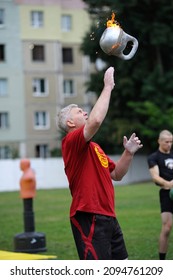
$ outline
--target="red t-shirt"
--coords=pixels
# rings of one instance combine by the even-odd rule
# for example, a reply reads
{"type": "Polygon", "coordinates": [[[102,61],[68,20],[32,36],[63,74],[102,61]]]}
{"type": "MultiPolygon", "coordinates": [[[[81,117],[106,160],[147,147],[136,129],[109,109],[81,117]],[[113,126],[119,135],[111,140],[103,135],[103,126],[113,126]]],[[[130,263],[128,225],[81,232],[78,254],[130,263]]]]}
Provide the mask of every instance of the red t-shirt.
{"type": "Polygon", "coordinates": [[[114,202],[114,189],[111,178],[110,173],[115,169],[115,163],[107,156],[105,154],[98,144],[90,141],[88,142],[85,141],[83,133],[83,127],[67,134],[64,138],[62,142],[62,153],[65,166],[65,172],[67,176],[72,197],[72,201],[70,211],[70,217],[74,216],[77,210],[86,212],[90,212],[105,215],[111,216],[115,217],[114,202]]]}

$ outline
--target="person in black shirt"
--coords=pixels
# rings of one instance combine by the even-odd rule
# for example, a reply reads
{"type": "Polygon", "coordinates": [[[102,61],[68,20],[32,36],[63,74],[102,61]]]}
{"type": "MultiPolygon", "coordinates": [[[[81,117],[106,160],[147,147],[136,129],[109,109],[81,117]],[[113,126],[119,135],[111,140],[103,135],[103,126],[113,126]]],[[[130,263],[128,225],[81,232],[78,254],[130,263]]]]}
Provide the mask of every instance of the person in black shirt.
{"type": "Polygon", "coordinates": [[[171,150],[173,142],[173,135],[169,130],[164,130],[160,132],[158,141],[159,147],[157,151],[148,156],[148,164],[150,173],[152,178],[156,185],[160,186],[160,200],[161,216],[162,226],[159,239],[159,259],[166,259],[166,256],[168,248],[168,243],[171,230],[173,221],[172,222],[173,214],[173,200],[170,199],[169,194],[170,189],[173,188],[173,154],[171,150]]]}

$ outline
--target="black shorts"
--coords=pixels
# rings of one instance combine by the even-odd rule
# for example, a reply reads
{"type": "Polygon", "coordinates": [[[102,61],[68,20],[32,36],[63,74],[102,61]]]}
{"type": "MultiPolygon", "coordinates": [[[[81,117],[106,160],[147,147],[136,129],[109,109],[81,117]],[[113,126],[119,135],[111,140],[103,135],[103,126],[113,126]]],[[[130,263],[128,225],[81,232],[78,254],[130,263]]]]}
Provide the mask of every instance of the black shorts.
{"type": "Polygon", "coordinates": [[[121,229],[118,222],[116,218],[107,216],[89,213],[83,212],[78,211],[75,216],[71,218],[71,226],[79,257],[82,260],[120,260],[127,259],[128,256],[123,236],[121,229]]]}
{"type": "Polygon", "coordinates": [[[173,200],[170,199],[169,194],[169,190],[167,190],[161,189],[160,192],[160,201],[161,213],[165,212],[169,212],[173,213],[173,200]]]}

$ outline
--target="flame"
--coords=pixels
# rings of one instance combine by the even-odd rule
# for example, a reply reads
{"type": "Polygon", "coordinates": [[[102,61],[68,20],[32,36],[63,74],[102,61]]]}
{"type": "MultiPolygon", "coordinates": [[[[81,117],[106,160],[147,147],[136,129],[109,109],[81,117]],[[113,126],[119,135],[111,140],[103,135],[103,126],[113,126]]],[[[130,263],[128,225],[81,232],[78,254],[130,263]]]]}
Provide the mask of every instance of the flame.
{"type": "Polygon", "coordinates": [[[119,27],[119,23],[115,20],[115,14],[116,13],[112,12],[112,16],[111,20],[108,20],[107,23],[107,27],[119,27]]]}

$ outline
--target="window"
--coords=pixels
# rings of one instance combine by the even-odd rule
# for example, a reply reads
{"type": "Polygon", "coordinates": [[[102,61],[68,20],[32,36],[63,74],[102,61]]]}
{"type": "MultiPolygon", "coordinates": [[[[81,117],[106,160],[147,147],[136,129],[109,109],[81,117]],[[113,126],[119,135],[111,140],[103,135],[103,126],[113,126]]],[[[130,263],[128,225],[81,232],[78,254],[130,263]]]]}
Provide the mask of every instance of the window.
{"type": "Polygon", "coordinates": [[[3,78],[0,78],[0,98],[2,96],[6,96],[7,94],[7,79],[3,78]]]}
{"type": "Polygon", "coordinates": [[[4,129],[9,127],[9,117],[7,112],[0,112],[0,129],[4,129]]]}
{"type": "Polygon", "coordinates": [[[0,8],[0,27],[4,25],[5,21],[5,13],[4,9],[0,8]]]}
{"type": "Polygon", "coordinates": [[[43,12],[41,11],[32,11],[31,14],[31,26],[35,28],[39,28],[43,26],[43,12]]]}
{"type": "Polygon", "coordinates": [[[11,154],[10,149],[8,146],[0,146],[0,159],[6,159],[11,158],[11,154]]]}
{"type": "Polygon", "coordinates": [[[0,45],[0,61],[5,61],[5,45],[1,44],[0,45]]]}
{"type": "Polygon", "coordinates": [[[38,111],[40,112],[35,112],[34,119],[34,127],[37,129],[48,129],[49,127],[49,114],[47,112],[43,111],[38,111]]]}
{"type": "Polygon", "coordinates": [[[73,80],[64,80],[63,83],[63,91],[65,96],[69,96],[74,95],[74,85],[73,80]]]}
{"type": "Polygon", "coordinates": [[[61,18],[61,29],[63,32],[67,32],[71,31],[72,27],[72,19],[70,15],[62,15],[61,18]]]}
{"type": "Polygon", "coordinates": [[[63,63],[73,63],[73,55],[72,48],[63,48],[62,51],[63,63]]]}
{"type": "Polygon", "coordinates": [[[47,81],[43,78],[36,78],[34,79],[33,80],[33,95],[36,96],[47,96],[48,94],[48,90],[47,81]]]}
{"type": "Polygon", "coordinates": [[[33,61],[44,61],[45,59],[44,50],[44,46],[42,45],[34,45],[32,49],[32,57],[33,61]]]}
{"type": "Polygon", "coordinates": [[[40,145],[36,145],[35,148],[35,155],[38,159],[38,157],[41,158],[47,158],[49,156],[48,145],[46,144],[42,144],[40,145]]]}

